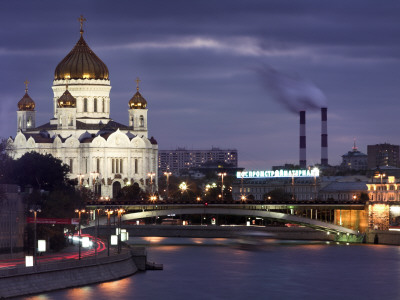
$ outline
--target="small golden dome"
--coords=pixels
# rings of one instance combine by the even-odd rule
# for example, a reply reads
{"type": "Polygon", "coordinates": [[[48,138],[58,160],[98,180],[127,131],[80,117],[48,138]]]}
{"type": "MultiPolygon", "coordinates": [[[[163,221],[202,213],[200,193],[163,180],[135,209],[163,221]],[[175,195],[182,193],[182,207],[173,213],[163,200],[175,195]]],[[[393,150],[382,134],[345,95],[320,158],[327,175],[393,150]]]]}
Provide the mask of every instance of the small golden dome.
{"type": "Polygon", "coordinates": [[[67,89],[57,101],[59,109],[60,108],[75,108],[76,106],[76,98],[73,97],[67,89]]]}
{"type": "Polygon", "coordinates": [[[129,104],[130,109],[145,109],[147,106],[147,102],[139,92],[140,91],[137,91],[134,96],[130,99],[129,104]]]}
{"type": "Polygon", "coordinates": [[[28,94],[26,88],[25,94],[22,98],[18,103],[18,110],[21,111],[34,111],[35,107],[35,103],[28,94]]]}
{"type": "Polygon", "coordinates": [[[27,80],[24,81],[25,87],[25,94],[22,98],[18,103],[18,110],[21,111],[34,111],[35,107],[35,103],[28,94],[28,87],[29,81],[27,80]]]}
{"type": "Polygon", "coordinates": [[[54,76],[55,80],[76,79],[96,79],[109,80],[109,72],[107,67],[102,61],[90,48],[87,44],[82,35],[83,31],[81,29],[81,36],[79,40],[72,50],[68,54],[56,67],[54,76]]]}
{"type": "Polygon", "coordinates": [[[145,109],[147,106],[147,102],[140,93],[139,90],[139,85],[140,79],[138,78],[134,81],[136,81],[137,87],[137,91],[134,96],[130,99],[129,104],[130,109],[145,109]]]}

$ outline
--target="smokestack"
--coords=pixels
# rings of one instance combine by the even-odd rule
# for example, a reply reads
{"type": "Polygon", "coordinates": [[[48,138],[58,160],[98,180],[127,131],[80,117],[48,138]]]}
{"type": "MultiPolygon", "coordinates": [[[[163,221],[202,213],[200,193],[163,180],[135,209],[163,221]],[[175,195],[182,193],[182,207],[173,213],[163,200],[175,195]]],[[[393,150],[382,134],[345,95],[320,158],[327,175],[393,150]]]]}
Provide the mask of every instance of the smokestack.
{"type": "Polygon", "coordinates": [[[323,166],[327,166],[328,164],[328,141],[327,122],[327,108],[321,108],[321,165],[323,166]]]}
{"type": "Polygon", "coordinates": [[[300,168],[306,168],[306,130],[305,126],[306,124],[305,113],[307,112],[303,111],[300,111],[300,143],[299,162],[300,168]]]}

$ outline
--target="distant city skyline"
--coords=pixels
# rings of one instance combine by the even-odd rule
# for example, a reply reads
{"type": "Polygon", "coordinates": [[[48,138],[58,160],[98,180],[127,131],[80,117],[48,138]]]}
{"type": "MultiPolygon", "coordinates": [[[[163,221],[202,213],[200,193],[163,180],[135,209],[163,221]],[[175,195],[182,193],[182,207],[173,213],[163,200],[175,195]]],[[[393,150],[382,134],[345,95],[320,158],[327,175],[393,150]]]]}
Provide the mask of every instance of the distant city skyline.
{"type": "MultiPolygon", "coordinates": [[[[105,1],[72,1],[67,4],[47,0],[38,2],[22,1],[2,3],[0,41],[0,137],[15,136],[17,103],[25,93],[24,81],[29,79],[29,94],[36,103],[36,126],[41,125],[52,117],[52,85],[55,67],[73,47],[79,38],[79,16],[83,15],[87,20],[84,25],[84,37],[88,44],[110,70],[111,92],[111,116],[115,121],[128,124],[128,101],[136,91],[136,78],[140,77],[140,92],[148,103],[149,135],[155,137],[161,150],[182,147],[189,149],[234,148],[238,150],[238,166],[250,169],[266,169],[272,166],[299,162],[299,117],[278,101],[260,74],[260,68],[272,68],[293,78],[300,78],[315,85],[326,97],[328,110],[328,158],[331,165],[341,164],[341,156],[352,149],[354,137],[359,151],[367,153],[367,145],[386,143],[400,145],[400,138],[396,129],[400,124],[398,117],[400,90],[400,2],[386,1],[384,5],[371,1],[343,1],[326,2],[316,1],[205,1],[197,2],[181,1],[111,2],[105,1]]],[[[307,164],[321,163],[321,124],[319,111],[307,111],[306,121],[307,139],[307,164]]]]}

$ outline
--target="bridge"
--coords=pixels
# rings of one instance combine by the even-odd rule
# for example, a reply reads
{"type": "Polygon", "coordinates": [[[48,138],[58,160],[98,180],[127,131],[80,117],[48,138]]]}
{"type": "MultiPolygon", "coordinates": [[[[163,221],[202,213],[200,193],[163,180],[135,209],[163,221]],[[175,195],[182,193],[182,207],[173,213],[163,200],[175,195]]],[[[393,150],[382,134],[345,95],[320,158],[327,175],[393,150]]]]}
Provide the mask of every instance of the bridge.
{"type": "MultiPolygon", "coordinates": [[[[174,215],[226,215],[251,217],[271,220],[285,223],[298,224],[329,233],[336,234],[341,237],[357,236],[360,234],[358,225],[352,224],[346,224],[340,220],[343,213],[351,211],[360,213],[365,211],[365,203],[357,202],[313,202],[307,201],[301,202],[293,201],[295,202],[275,203],[256,202],[250,203],[169,203],[164,202],[158,203],[128,202],[98,202],[88,203],[87,209],[105,209],[122,208],[127,212],[121,216],[121,221],[127,221],[151,218],[164,217],[174,215]]],[[[98,221],[100,225],[105,225],[108,219],[104,217],[98,221]]],[[[358,219],[354,218],[353,223],[358,219]]]]}

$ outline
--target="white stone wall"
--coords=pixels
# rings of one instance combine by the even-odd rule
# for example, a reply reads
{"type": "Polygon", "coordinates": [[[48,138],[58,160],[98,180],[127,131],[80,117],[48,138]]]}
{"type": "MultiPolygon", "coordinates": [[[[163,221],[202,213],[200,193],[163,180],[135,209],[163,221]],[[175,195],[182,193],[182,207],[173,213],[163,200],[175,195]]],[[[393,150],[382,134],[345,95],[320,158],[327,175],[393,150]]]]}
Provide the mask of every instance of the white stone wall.
{"type": "MultiPolygon", "coordinates": [[[[126,133],[118,130],[108,137],[107,140],[100,136],[96,136],[91,143],[81,143],[76,137],[72,136],[63,142],[57,135],[52,143],[36,143],[33,138],[26,139],[23,133],[18,133],[14,141],[11,140],[14,150],[14,158],[20,158],[25,152],[35,151],[44,154],[48,153],[61,160],[71,168],[72,162],[72,170],[70,178],[84,179],[84,185],[94,189],[93,182],[96,179],[102,182],[101,193],[102,196],[113,197],[112,192],[112,184],[116,181],[121,182],[121,188],[136,181],[144,189],[146,189],[145,183],[149,173],[155,173],[157,179],[157,167],[158,145],[152,145],[147,138],[136,136],[135,138],[129,139],[126,133]],[[118,167],[113,169],[112,164],[113,160],[118,162],[122,161],[122,170],[118,167]],[[137,172],[135,172],[135,158],[138,162],[137,172]],[[99,166],[97,166],[97,160],[99,160],[99,166]]],[[[157,190],[157,181],[153,178],[155,181],[155,190],[157,190]]]]}

